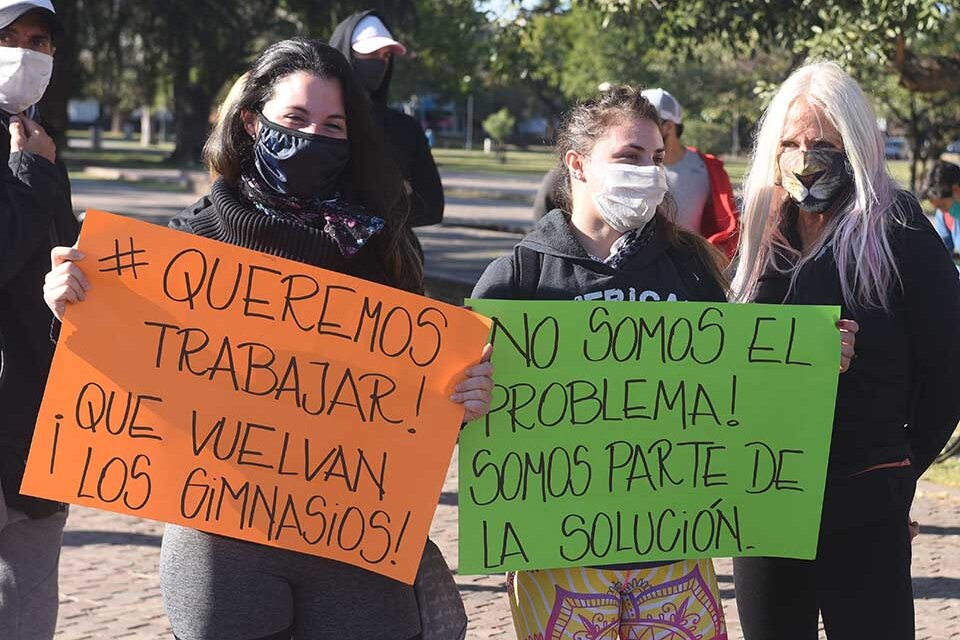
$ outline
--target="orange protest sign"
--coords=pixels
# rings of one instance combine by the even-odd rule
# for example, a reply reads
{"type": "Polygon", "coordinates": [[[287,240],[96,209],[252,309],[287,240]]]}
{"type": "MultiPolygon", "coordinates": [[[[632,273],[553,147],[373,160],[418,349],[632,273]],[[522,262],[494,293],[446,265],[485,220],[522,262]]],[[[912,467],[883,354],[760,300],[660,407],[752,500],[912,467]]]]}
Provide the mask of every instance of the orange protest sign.
{"type": "Polygon", "coordinates": [[[98,211],[88,211],[79,244],[86,257],[80,264],[92,283],[86,302],[71,306],[66,315],[38,421],[22,489],[27,494],[179,524],[214,533],[339,560],[413,584],[464,410],[448,398],[466,368],[477,361],[489,329],[484,319],[465,310],[355,278],[98,211]]]}

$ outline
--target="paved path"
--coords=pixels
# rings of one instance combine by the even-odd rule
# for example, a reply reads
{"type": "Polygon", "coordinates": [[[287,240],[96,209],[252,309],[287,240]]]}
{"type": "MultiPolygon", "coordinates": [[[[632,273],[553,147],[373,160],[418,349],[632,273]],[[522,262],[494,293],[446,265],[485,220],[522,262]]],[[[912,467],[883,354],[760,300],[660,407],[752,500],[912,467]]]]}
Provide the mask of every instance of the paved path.
{"type": "MultiPolygon", "coordinates": [[[[170,638],[160,599],[157,566],[163,525],[85,508],[74,508],[68,523],[61,565],[61,608],[58,638],[65,640],[124,638],[170,638]]],[[[925,531],[914,546],[914,586],[916,599],[918,640],[960,638],[960,490],[947,490],[923,482],[913,513],[924,525],[925,531]]],[[[491,259],[508,251],[518,235],[447,225],[418,230],[427,255],[429,271],[460,282],[467,289],[491,259]]],[[[131,214],[160,223],[197,198],[193,194],[147,191],[120,184],[96,181],[75,181],[75,204],[78,208],[95,207],[131,214]]],[[[513,638],[502,576],[457,576],[458,583],[472,621],[467,638],[513,638]]],[[[432,534],[453,567],[457,567],[455,462],[448,476],[434,522],[432,534]]],[[[730,561],[717,562],[732,640],[741,638],[734,603],[730,561]]],[[[466,216],[513,215],[506,206],[467,204],[466,216]]],[[[459,204],[453,202],[447,216],[456,216],[459,204]]]]}
{"type": "MultiPolygon", "coordinates": [[[[97,640],[115,638],[153,639],[170,637],[160,598],[157,569],[162,531],[161,524],[84,508],[74,508],[68,522],[61,565],[61,607],[58,640],[97,640]]],[[[916,601],[918,640],[941,640],[960,637],[960,490],[946,490],[936,485],[922,483],[913,514],[923,523],[924,531],[914,545],[914,587],[916,601]]],[[[469,639],[513,638],[509,609],[503,589],[503,576],[456,576],[470,618],[469,639]]],[[[455,457],[445,484],[431,533],[454,570],[457,564],[457,493],[455,457]]],[[[717,562],[731,640],[742,639],[736,617],[730,560],[717,562]]]]}
{"type": "MultiPolygon", "coordinates": [[[[443,224],[416,229],[426,255],[426,271],[433,294],[449,303],[460,304],[489,263],[499,256],[509,253],[524,231],[533,225],[529,207],[499,200],[452,198],[446,207],[446,219],[443,224]]],[[[136,184],[104,180],[85,179],[72,181],[74,207],[79,212],[92,207],[130,216],[165,226],[169,219],[197,200],[199,196],[191,192],[172,190],[144,189],[136,184]]]]}

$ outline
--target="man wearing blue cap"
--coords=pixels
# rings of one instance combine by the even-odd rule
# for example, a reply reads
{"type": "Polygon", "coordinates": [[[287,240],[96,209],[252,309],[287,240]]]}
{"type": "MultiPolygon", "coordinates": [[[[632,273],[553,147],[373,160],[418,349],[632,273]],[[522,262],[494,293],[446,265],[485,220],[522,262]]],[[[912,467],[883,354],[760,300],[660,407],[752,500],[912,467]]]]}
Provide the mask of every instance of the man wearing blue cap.
{"type": "Polygon", "coordinates": [[[0,163],[0,375],[0,637],[4,640],[46,640],[54,636],[58,605],[58,564],[66,513],[65,505],[24,495],[18,492],[55,345],[50,339],[52,317],[43,300],[44,277],[50,268],[50,252],[53,246],[74,244],[79,226],[73,214],[65,168],[56,158],[56,146],[39,123],[36,105],[45,92],[52,72],[54,44],[62,29],[50,0],[0,0],[0,157],[8,158],[8,164],[0,163]]]}

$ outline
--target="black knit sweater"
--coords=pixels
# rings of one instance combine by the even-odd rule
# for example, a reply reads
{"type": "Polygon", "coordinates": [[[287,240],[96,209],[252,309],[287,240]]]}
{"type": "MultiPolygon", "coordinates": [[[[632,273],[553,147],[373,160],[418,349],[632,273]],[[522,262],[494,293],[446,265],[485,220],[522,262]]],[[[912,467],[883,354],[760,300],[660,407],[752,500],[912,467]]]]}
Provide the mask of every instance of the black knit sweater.
{"type": "Polygon", "coordinates": [[[219,179],[213,185],[210,193],[172,219],[169,226],[174,229],[253,250],[392,286],[371,244],[363,248],[351,257],[343,256],[336,244],[323,230],[287,220],[266,215],[244,204],[234,188],[219,179]]]}

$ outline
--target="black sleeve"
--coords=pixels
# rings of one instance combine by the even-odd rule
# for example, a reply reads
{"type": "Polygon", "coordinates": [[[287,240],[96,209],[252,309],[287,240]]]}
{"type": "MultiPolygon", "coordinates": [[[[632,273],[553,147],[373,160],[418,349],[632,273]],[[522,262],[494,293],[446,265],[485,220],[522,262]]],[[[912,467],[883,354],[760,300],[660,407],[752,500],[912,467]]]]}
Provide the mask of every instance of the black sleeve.
{"type": "Polygon", "coordinates": [[[908,228],[902,231],[895,246],[903,289],[907,328],[914,356],[914,402],[911,421],[908,426],[908,436],[919,476],[927,469],[942,448],[957,425],[960,414],[960,394],[956,391],[960,376],[960,281],[957,270],[939,237],[930,223],[920,211],[916,200],[910,202],[911,214],[908,218],[908,228]]]}
{"type": "Polygon", "coordinates": [[[415,150],[413,159],[409,166],[409,180],[412,191],[410,195],[411,206],[410,227],[438,224],[442,221],[444,209],[444,197],[442,183],[434,160],[423,130],[416,121],[410,119],[411,129],[415,128],[415,150]]]}
{"type": "Polygon", "coordinates": [[[560,167],[554,167],[543,177],[534,200],[533,211],[534,219],[538,221],[555,208],[558,208],[556,193],[560,176],[560,167]]]}
{"type": "Polygon", "coordinates": [[[515,269],[513,254],[498,258],[487,267],[475,286],[471,295],[472,298],[498,299],[512,300],[519,299],[516,288],[515,269]]]}
{"type": "Polygon", "coordinates": [[[0,206],[0,288],[21,270],[28,259],[44,244],[50,244],[54,228],[54,217],[65,201],[59,186],[59,176],[54,164],[35,154],[23,152],[15,152],[10,155],[9,162],[10,172],[4,172],[2,188],[6,191],[6,206],[0,206]]]}
{"type": "Polygon", "coordinates": [[[73,209],[72,198],[72,192],[66,165],[58,158],[55,165],[57,172],[59,184],[59,192],[62,206],[56,211],[56,221],[58,234],[57,239],[60,245],[71,245],[76,241],[79,234],[80,224],[73,209]]]}

